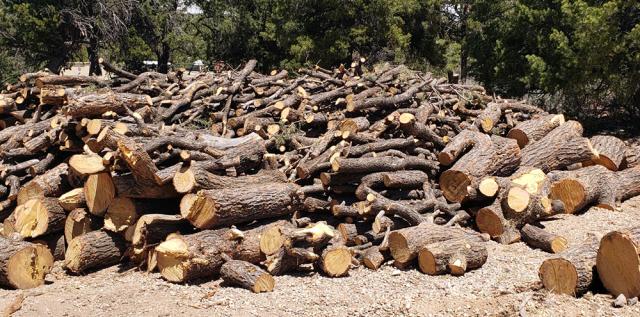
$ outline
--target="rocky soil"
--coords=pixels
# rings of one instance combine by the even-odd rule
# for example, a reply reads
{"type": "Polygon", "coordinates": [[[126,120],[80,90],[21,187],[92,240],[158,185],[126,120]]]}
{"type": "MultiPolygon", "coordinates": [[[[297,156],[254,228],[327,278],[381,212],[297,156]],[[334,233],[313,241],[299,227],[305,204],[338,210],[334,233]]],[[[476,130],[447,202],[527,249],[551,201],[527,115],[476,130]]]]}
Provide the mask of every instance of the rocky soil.
{"type": "MultiPolygon", "coordinates": [[[[544,316],[640,316],[640,304],[618,308],[612,306],[613,298],[600,289],[579,299],[551,294],[541,288],[537,274],[538,266],[549,254],[528,248],[522,243],[506,246],[489,241],[489,260],[481,269],[467,273],[464,277],[444,276],[427,276],[414,269],[401,271],[387,265],[375,272],[362,268],[354,269],[346,278],[327,278],[317,273],[313,273],[276,277],[276,289],[273,293],[254,294],[242,289],[226,287],[218,281],[209,281],[196,285],[177,285],[163,281],[157,273],[148,274],[131,267],[114,267],[82,276],[69,276],[62,271],[59,264],[47,278],[47,285],[31,290],[0,290],[0,309],[18,305],[23,297],[22,305],[13,316],[272,316],[544,316]]],[[[549,231],[562,234],[573,244],[579,243],[590,235],[601,235],[612,230],[640,224],[640,197],[624,203],[621,213],[594,208],[582,215],[562,215],[543,223],[549,231]]]]}

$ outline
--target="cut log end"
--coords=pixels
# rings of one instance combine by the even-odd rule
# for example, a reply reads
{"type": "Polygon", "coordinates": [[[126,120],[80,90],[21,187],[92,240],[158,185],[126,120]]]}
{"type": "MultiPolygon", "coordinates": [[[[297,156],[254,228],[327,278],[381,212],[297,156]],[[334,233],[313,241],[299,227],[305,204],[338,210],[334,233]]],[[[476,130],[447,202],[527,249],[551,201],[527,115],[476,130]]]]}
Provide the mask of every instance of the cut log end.
{"type": "Polygon", "coordinates": [[[281,228],[277,226],[272,226],[263,232],[262,232],[260,240],[260,251],[266,255],[270,255],[274,254],[280,250],[284,243],[284,237],[281,231],[281,228]]]}
{"type": "Polygon", "coordinates": [[[191,191],[195,187],[196,183],[195,176],[191,168],[187,167],[183,167],[176,172],[173,178],[173,183],[175,188],[178,193],[186,193],[191,191]]]}
{"type": "Polygon", "coordinates": [[[168,237],[166,241],[157,246],[155,249],[157,260],[157,265],[162,276],[167,280],[171,282],[183,282],[186,277],[186,273],[183,259],[188,253],[188,246],[183,239],[178,236],[171,237],[168,237]]]}
{"type": "Polygon", "coordinates": [[[26,289],[36,287],[44,284],[44,277],[50,271],[54,261],[53,256],[47,246],[39,244],[31,244],[10,255],[5,268],[7,276],[6,276],[9,286],[20,289],[26,289]]]}
{"type": "Polygon", "coordinates": [[[567,294],[575,297],[575,292],[578,281],[578,274],[576,269],[570,261],[562,258],[546,259],[539,268],[539,274],[545,288],[550,291],[559,294],[567,294]]]}
{"type": "Polygon", "coordinates": [[[392,256],[395,261],[404,263],[409,261],[412,256],[411,252],[409,249],[408,242],[405,237],[401,234],[397,232],[390,232],[388,239],[388,245],[392,256]]]}
{"type": "Polygon", "coordinates": [[[522,212],[526,210],[529,205],[530,201],[530,197],[529,193],[525,190],[519,187],[512,187],[509,191],[507,197],[507,203],[510,208],[516,212],[522,212]]]}
{"type": "Polygon", "coordinates": [[[464,173],[459,171],[451,170],[446,170],[440,177],[440,186],[446,199],[453,202],[461,202],[465,200],[469,195],[469,191],[468,187],[471,185],[471,181],[469,177],[464,173]]]}
{"type": "Polygon", "coordinates": [[[552,184],[549,197],[552,200],[559,200],[563,202],[565,210],[565,213],[571,214],[577,211],[578,206],[581,206],[582,202],[586,199],[586,190],[582,184],[578,181],[571,179],[564,179],[552,184]]]}
{"type": "Polygon", "coordinates": [[[599,276],[604,286],[614,297],[623,294],[628,298],[632,298],[640,295],[640,259],[637,246],[627,232],[613,231],[603,237],[598,250],[596,264],[599,276]]]}
{"type": "Polygon", "coordinates": [[[502,216],[498,215],[490,208],[483,208],[478,211],[476,218],[476,223],[478,227],[481,232],[489,234],[493,238],[498,237],[502,235],[504,231],[502,223],[502,216]]]}
{"type": "Polygon", "coordinates": [[[352,255],[348,248],[343,246],[339,246],[341,247],[331,248],[324,251],[321,259],[323,271],[329,276],[333,277],[337,277],[346,275],[349,269],[352,262],[352,255]]]}
{"type": "Polygon", "coordinates": [[[479,192],[486,197],[493,197],[497,194],[500,187],[495,178],[491,177],[482,180],[479,185],[479,192]]]}

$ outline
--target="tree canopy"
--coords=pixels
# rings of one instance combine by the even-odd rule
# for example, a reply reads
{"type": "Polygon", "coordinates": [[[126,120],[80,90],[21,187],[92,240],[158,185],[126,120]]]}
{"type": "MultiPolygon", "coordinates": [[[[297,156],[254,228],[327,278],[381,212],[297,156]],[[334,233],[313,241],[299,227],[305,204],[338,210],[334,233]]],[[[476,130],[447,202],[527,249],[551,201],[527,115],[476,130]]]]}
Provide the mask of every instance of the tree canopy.
{"type": "Polygon", "coordinates": [[[582,115],[592,112],[640,116],[640,3],[636,1],[613,0],[242,0],[6,0],[0,4],[0,80],[9,81],[20,72],[46,67],[57,72],[69,61],[85,60],[92,63],[92,73],[98,73],[97,56],[104,56],[132,70],[140,70],[142,60],[158,60],[158,71],[166,72],[170,66],[185,67],[199,59],[210,65],[221,61],[234,66],[250,58],[258,58],[262,70],[280,67],[294,70],[303,65],[337,66],[359,56],[366,57],[371,64],[382,61],[390,61],[441,74],[451,71],[460,74],[461,80],[474,80],[500,95],[535,98],[571,114],[582,115]]]}

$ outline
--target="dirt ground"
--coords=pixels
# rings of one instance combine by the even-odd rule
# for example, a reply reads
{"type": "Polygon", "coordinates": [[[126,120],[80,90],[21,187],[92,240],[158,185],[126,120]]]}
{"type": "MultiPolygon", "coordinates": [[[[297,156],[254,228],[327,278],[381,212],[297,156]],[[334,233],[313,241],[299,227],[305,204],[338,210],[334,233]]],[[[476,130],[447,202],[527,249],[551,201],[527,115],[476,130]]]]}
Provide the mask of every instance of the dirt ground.
{"type": "MultiPolygon", "coordinates": [[[[549,255],[529,248],[522,243],[505,246],[489,241],[489,259],[482,268],[468,273],[462,277],[444,276],[427,276],[414,269],[400,271],[391,266],[386,266],[375,272],[362,268],[351,270],[350,276],[342,278],[327,278],[315,273],[276,277],[276,287],[273,293],[254,294],[242,289],[221,286],[218,280],[195,285],[177,285],[163,281],[157,273],[149,274],[125,267],[113,267],[83,276],[67,276],[58,265],[47,279],[47,285],[31,290],[0,290],[0,309],[9,306],[19,297],[24,296],[23,306],[13,316],[293,316],[535,316],[640,316],[640,304],[613,309],[611,296],[603,292],[588,293],[579,299],[551,294],[541,289],[537,274],[538,266],[549,255]]],[[[594,208],[581,216],[563,215],[544,223],[549,231],[562,234],[573,244],[579,243],[591,235],[601,235],[614,229],[640,225],[640,198],[636,197],[623,205],[622,212],[615,212],[594,208]]]]}

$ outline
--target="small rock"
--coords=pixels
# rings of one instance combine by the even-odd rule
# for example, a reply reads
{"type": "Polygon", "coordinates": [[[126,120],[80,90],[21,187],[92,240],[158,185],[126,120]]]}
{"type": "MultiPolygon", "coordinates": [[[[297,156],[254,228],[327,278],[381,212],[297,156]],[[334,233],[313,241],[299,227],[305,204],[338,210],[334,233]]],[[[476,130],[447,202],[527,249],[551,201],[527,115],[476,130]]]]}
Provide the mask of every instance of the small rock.
{"type": "Polygon", "coordinates": [[[401,271],[397,269],[395,269],[391,272],[391,276],[397,276],[401,275],[401,271]]]}
{"type": "Polygon", "coordinates": [[[615,307],[622,307],[626,305],[627,301],[627,300],[624,294],[621,294],[614,300],[613,305],[615,307]]]}
{"type": "Polygon", "coordinates": [[[627,305],[632,306],[638,303],[638,297],[634,297],[629,299],[628,298],[627,305]]]}

